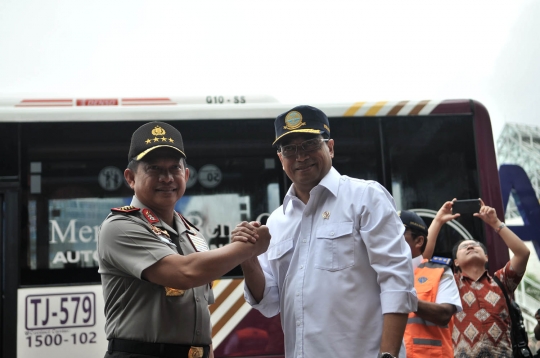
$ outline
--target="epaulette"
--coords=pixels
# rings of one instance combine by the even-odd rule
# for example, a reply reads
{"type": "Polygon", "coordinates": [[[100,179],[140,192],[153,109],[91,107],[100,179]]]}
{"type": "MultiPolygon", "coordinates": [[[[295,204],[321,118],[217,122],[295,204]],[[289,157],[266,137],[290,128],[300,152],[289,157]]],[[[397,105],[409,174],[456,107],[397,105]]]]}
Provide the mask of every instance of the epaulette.
{"type": "Polygon", "coordinates": [[[453,261],[449,258],[433,256],[430,260],[430,262],[441,264],[449,266],[451,266],[452,262],[453,261]]]}
{"type": "Polygon", "coordinates": [[[131,213],[134,213],[139,211],[142,209],[129,205],[131,206],[125,206],[114,208],[111,209],[112,212],[131,213]]]}

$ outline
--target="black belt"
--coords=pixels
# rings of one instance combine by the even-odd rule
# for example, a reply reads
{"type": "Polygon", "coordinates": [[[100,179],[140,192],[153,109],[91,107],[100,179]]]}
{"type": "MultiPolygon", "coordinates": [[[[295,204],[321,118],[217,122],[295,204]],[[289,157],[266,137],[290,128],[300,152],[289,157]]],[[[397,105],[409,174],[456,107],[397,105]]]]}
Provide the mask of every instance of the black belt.
{"type": "Polygon", "coordinates": [[[194,346],[176,344],[154,343],[150,343],[138,341],[119,339],[110,339],[108,345],[108,352],[116,351],[146,355],[158,357],[175,358],[207,358],[209,354],[209,346],[202,346],[198,347],[194,346]]]}

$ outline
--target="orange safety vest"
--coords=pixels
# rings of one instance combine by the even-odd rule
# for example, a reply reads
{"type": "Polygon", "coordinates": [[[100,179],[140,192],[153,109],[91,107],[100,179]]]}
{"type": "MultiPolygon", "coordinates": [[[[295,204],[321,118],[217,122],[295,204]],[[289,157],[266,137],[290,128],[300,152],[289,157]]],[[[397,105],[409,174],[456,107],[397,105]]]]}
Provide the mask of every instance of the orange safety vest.
{"type": "MultiPolygon", "coordinates": [[[[454,354],[451,335],[453,324],[453,318],[447,326],[440,326],[425,320],[411,312],[409,315],[404,337],[407,355],[407,357],[444,357],[453,358],[454,354]]],[[[414,285],[417,292],[418,299],[430,302],[435,302],[441,278],[447,266],[424,259],[414,272],[414,285]]]]}

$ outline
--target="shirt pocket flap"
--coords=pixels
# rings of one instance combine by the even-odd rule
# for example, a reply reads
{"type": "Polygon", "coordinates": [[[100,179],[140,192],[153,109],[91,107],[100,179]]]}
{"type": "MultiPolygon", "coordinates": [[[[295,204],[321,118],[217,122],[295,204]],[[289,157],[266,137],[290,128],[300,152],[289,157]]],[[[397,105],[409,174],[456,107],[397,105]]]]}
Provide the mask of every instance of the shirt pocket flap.
{"type": "Polygon", "coordinates": [[[322,226],[317,229],[316,237],[322,239],[335,239],[347,235],[351,235],[353,232],[353,222],[344,222],[342,223],[335,223],[322,226]]]}
{"type": "Polygon", "coordinates": [[[293,245],[293,241],[292,239],[288,239],[280,242],[268,248],[268,259],[270,260],[274,260],[280,258],[290,250],[292,249],[293,245]]]}

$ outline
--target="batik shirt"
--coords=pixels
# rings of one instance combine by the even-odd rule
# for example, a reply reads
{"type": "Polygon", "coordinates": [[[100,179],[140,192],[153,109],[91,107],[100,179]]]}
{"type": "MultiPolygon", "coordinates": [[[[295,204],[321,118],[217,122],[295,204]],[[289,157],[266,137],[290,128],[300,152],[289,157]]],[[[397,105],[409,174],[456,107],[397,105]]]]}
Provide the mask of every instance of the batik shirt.
{"type": "MultiPolygon", "coordinates": [[[[511,321],[504,294],[493,278],[486,271],[477,281],[473,280],[460,272],[454,274],[462,302],[463,311],[455,314],[453,334],[454,356],[462,358],[486,358],[491,357],[495,358],[512,357],[511,336],[511,321]]],[[[516,273],[509,262],[502,268],[494,273],[504,286],[509,297],[513,299],[515,290],[524,275],[516,273]]]]}

